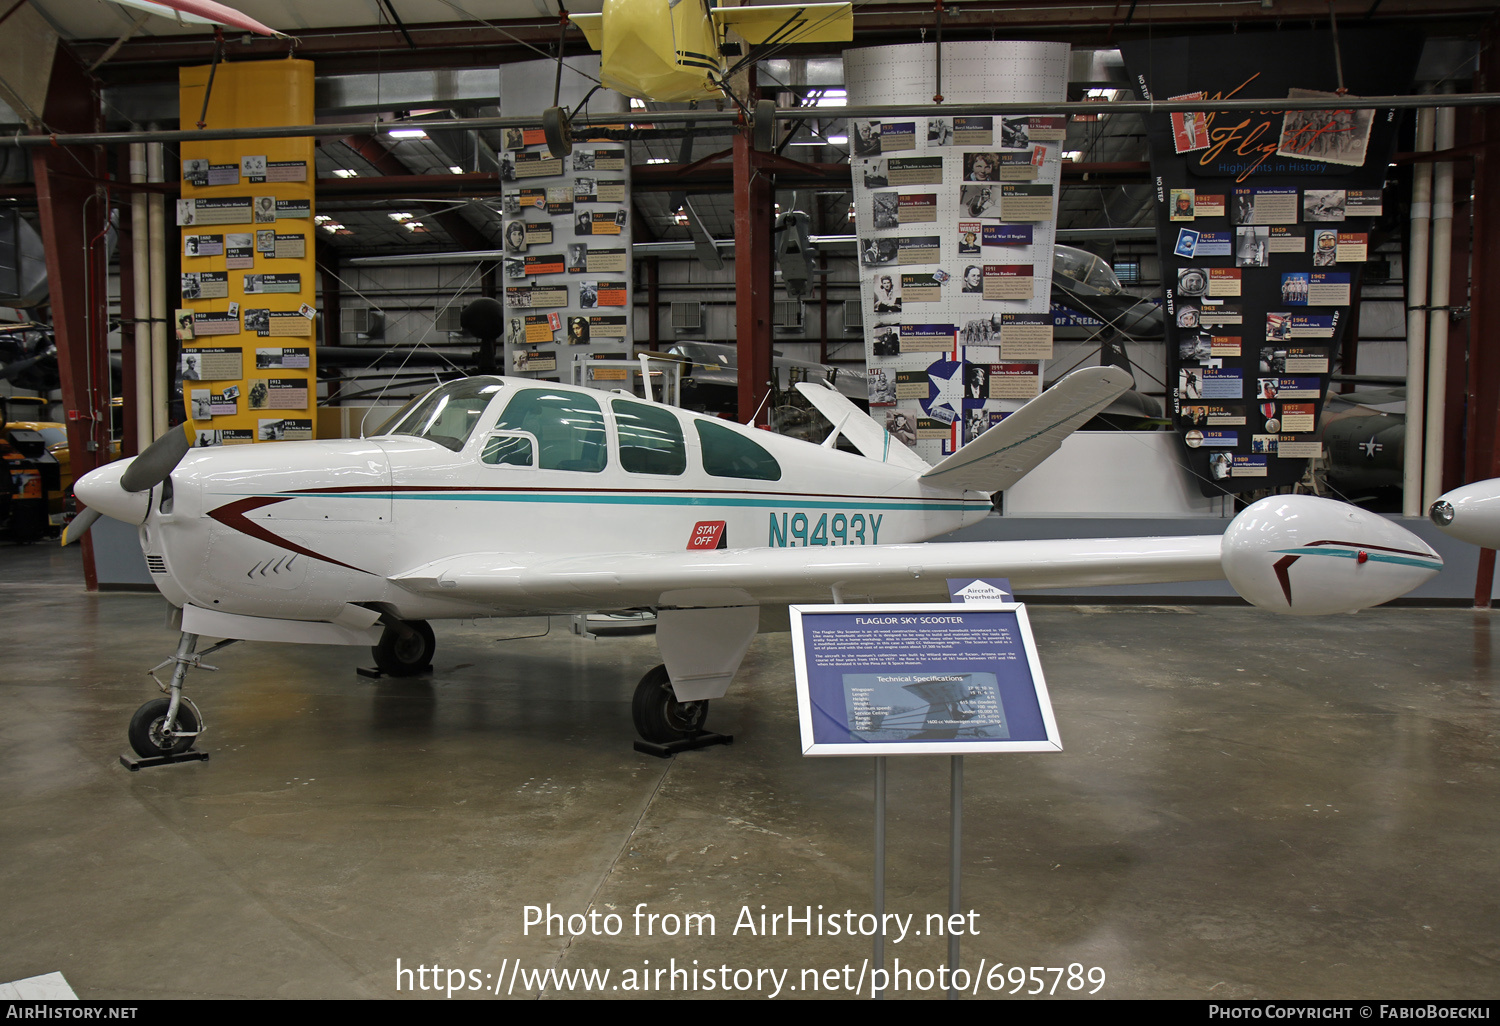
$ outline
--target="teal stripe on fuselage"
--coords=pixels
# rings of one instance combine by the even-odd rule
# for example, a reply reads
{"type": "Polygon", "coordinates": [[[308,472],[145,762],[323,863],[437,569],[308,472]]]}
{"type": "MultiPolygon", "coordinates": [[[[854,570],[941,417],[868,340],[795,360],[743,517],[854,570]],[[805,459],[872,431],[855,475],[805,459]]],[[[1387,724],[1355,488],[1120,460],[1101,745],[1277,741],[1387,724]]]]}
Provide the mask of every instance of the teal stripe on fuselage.
{"type": "Polygon", "coordinates": [[[1443,562],[1436,560],[1390,554],[1367,550],[1347,549],[1335,549],[1324,547],[1305,547],[1286,550],[1277,550],[1278,554],[1306,556],[1319,556],[1349,559],[1357,559],[1359,551],[1365,551],[1369,561],[1418,567],[1425,569],[1441,569],[1443,562]]]}
{"type": "Polygon", "coordinates": [[[297,498],[364,498],[411,501],[466,501],[661,506],[790,508],[845,510],[855,507],[877,511],[944,512],[963,512],[989,508],[989,502],[940,501],[916,499],[901,501],[876,501],[854,496],[841,500],[806,500],[791,496],[784,498],[757,498],[672,495],[627,495],[514,492],[484,493],[442,492],[391,493],[377,492],[340,493],[299,492],[295,493],[274,493],[274,497],[297,498]]]}

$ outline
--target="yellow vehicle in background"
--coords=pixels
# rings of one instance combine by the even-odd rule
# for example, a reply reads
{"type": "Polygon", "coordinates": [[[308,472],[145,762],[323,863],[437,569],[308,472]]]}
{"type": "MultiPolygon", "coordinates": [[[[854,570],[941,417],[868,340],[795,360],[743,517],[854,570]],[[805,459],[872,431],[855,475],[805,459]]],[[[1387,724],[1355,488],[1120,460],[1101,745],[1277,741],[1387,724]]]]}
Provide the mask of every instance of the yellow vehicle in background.
{"type": "MultiPolygon", "coordinates": [[[[11,452],[30,459],[37,459],[41,466],[41,474],[47,485],[46,492],[48,519],[60,526],[68,508],[74,477],[71,469],[70,448],[64,423],[42,418],[55,403],[36,397],[11,396],[0,400],[5,416],[1,437],[11,452]],[[55,484],[47,467],[48,462],[54,462],[56,467],[55,484]],[[33,414],[33,419],[24,419],[27,413],[33,414]]],[[[111,460],[119,458],[121,453],[119,441],[111,443],[111,460]]]]}

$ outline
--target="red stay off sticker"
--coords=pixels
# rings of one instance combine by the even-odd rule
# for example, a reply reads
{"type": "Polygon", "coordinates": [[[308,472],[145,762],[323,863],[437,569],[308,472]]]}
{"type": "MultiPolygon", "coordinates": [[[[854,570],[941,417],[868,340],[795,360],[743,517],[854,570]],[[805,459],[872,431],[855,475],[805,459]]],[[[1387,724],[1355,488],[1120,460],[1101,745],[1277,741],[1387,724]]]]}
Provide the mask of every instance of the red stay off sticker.
{"type": "Polygon", "coordinates": [[[711,521],[695,523],[687,546],[687,550],[713,550],[724,547],[724,538],[726,527],[726,521],[711,521]]]}

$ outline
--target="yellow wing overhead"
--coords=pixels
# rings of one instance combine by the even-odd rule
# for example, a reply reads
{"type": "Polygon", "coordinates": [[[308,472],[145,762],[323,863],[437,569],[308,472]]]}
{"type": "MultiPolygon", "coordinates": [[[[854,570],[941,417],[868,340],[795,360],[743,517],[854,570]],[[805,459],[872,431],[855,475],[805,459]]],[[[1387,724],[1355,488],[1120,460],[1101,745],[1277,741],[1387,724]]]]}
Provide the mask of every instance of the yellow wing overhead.
{"type": "Polygon", "coordinates": [[[835,42],[853,40],[852,3],[815,3],[811,4],[784,4],[760,6],[716,7],[710,13],[718,29],[731,28],[753,45],[813,42],[835,42]]]}
{"type": "Polygon", "coordinates": [[[590,47],[595,50],[603,50],[603,13],[573,13],[569,12],[568,20],[583,32],[590,47]]]}

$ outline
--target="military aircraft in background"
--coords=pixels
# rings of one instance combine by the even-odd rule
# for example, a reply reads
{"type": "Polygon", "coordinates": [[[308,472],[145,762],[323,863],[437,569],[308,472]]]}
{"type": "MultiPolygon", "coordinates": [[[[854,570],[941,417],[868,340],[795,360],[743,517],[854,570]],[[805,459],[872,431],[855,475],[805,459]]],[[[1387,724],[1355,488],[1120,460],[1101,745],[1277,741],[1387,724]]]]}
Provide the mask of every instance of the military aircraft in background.
{"type": "Polygon", "coordinates": [[[88,507],[65,533],[64,544],[103,514],[136,526],[152,581],[182,616],[169,694],[140,707],[127,733],[142,757],[184,752],[202,731],[203,717],[181,692],[199,637],[372,646],[380,670],[403,677],[425,671],[435,650],[429,619],[653,610],[663,663],[645,675],[633,696],[634,725],[648,742],[690,742],[702,732],[709,701],[724,694],[756,632],[787,628],[787,603],[946,598],[946,577],[1007,576],[1018,590],[1226,578],[1254,604],[1295,614],[1346,611],[1387,601],[1422,583],[1442,566],[1440,556],[1416,537],[1378,516],[1311,496],[1275,496],[1249,506],[1218,536],[919,544],[987,517],[995,494],[1021,478],[1130,384],[1117,367],[1078,370],[949,457],[931,466],[831,386],[803,381],[796,387],[835,427],[820,446],[618,393],[490,375],[448,382],[411,401],[368,438],[193,449],[191,424],[162,436],[139,456],[102,467],[78,480],[76,494],[88,507]]]}
{"type": "Polygon", "coordinates": [[[8,382],[16,387],[43,394],[60,388],[60,380],[57,350],[52,328],[39,324],[29,322],[0,328],[0,381],[8,382]]]}

